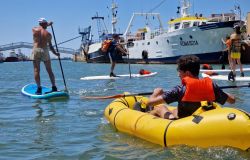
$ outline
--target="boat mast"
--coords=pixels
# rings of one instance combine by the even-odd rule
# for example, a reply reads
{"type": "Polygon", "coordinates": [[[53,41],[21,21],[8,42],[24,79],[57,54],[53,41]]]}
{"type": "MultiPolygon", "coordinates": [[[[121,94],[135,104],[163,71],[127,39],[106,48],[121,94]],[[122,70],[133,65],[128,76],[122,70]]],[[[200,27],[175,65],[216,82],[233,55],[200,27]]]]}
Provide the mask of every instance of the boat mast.
{"type": "Polygon", "coordinates": [[[104,17],[102,17],[98,16],[98,13],[96,13],[96,16],[92,17],[92,20],[96,20],[97,22],[97,26],[98,32],[99,40],[101,40],[103,35],[107,34],[108,32],[106,25],[104,21],[104,17]],[[104,27],[104,29],[101,23],[101,19],[102,20],[104,27]]]}
{"type": "Polygon", "coordinates": [[[187,17],[191,14],[189,14],[189,9],[191,6],[190,1],[188,0],[180,0],[181,6],[181,17],[187,17]]]}
{"type": "Polygon", "coordinates": [[[116,10],[118,7],[116,3],[115,4],[114,0],[112,2],[111,11],[112,9],[112,34],[116,33],[116,27],[115,26],[117,22],[117,10],[116,10]]]}

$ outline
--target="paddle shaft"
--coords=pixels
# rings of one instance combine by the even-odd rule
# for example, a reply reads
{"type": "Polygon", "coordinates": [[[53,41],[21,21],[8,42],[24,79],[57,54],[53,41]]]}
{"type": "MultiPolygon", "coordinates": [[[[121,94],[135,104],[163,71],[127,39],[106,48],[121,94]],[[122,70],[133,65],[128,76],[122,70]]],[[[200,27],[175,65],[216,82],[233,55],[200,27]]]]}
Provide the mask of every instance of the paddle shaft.
{"type": "MultiPolygon", "coordinates": [[[[60,57],[59,55],[58,57],[61,70],[64,83],[65,89],[67,92],[67,88],[65,79],[63,70],[60,57]]],[[[52,23],[51,26],[52,31],[55,44],[56,48],[56,51],[59,52],[57,44],[55,35],[52,23]]]]}
{"type": "MultiPolygon", "coordinates": [[[[129,68],[130,80],[131,78],[131,66],[129,60],[129,53],[128,55],[128,60],[129,68]]],[[[128,52],[128,49],[127,50],[128,52]]]]}
{"type": "Polygon", "coordinates": [[[127,56],[128,56],[127,60],[129,67],[129,72],[130,78],[131,80],[131,67],[129,59],[130,59],[129,56],[128,43],[127,41],[126,45],[127,43],[126,47],[127,45],[127,54],[128,52],[127,56]]]}
{"type": "Polygon", "coordinates": [[[88,99],[106,99],[119,98],[133,96],[141,96],[146,95],[150,95],[154,92],[145,92],[141,93],[129,94],[121,94],[110,96],[104,96],[100,97],[102,96],[97,97],[99,96],[89,97],[83,97],[81,98],[88,99]]]}
{"type": "Polygon", "coordinates": [[[223,89],[236,88],[249,87],[250,87],[250,83],[246,85],[242,85],[236,86],[237,85],[231,86],[222,86],[218,88],[223,89]]]}
{"type": "Polygon", "coordinates": [[[141,93],[129,94],[128,95],[124,94],[123,93],[123,97],[133,96],[137,96],[150,95],[154,93],[152,92],[145,92],[141,93]]]}
{"type": "MultiPolygon", "coordinates": [[[[143,92],[143,93],[127,94],[121,94],[110,96],[102,96],[96,97],[98,96],[92,97],[82,97],[85,99],[106,99],[119,98],[133,96],[139,96],[150,95],[154,93],[152,92],[143,92]]],[[[249,87],[250,87],[250,83],[246,85],[234,86],[222,86],[218,88],[222,89],[236,88],[249,87]]]]}

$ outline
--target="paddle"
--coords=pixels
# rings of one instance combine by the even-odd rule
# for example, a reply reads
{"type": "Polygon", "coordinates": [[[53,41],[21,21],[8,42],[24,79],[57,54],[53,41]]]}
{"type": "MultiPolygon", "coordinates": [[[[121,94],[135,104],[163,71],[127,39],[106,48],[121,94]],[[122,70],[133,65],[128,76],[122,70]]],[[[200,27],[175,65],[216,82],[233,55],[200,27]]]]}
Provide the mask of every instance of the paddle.
{"type": "Polygon", "coordinates": [[[131,68],[129,60],[129,53],[128,55],[128,60],[129,68],[130,80],[131,78],[131,68]]]}
{"type": "Polygon", "coordinates": [[[81,98],[88,99],[106,99],[119,98],[123,97],[136,96],[150,95],[154,92],[144,92],[142,93],[128,94],[119,94],[111,96],[102,96],[104,97],[100,96],[87,97],[83,97],[81,98]]]}
{"type": "Polygon", "coordinates": [[[128,42],[126,43],[127,45],[126,44],[127,48],[127,56],[128,56],[127,60],[129,67],[129,72],[130,78],[131,80],[131,68],[129,60],[129,53],[128,46],[128,42]]]}
{"type": "MultiPolygon", "coordinates": [[[[60,56],[58,56],[60,66],[61,70],[64,83],[65,91],[68,92],[65,79],[64,76],[64,74],[61,62],[60,56]]],[[[51,26],[52,31],[55,44],[56,48],[56,51],[59,52],[57,44],[55,35],[52,23],[51,26]]]]}
{"type": "MultiPolygon", "coordinates": [[[[143,93],[127,94],[119,94],[111,96],[99,96],[87,97],[83,97],[81,98],[88,99],[106,99],[119,98],[133,96],[141,96],[146,95],[150,95],[154,92],[143,92],[143,93]]],[[[250,83],[246,84],[248,85],[243,85],[235,86],[237,85],[233,86],[222,86],[218,88],[222,89],[237,88],[248,87],[250,87],[250,83]]]]}
{"type": "Polygon", "coordinates": [[[245,85],[240,85],[236,86],[238,85],[230,86],[222,86],[218,88],[222,89],[235,88],[249,87],[250,87],[250,83],[249,83],[245,85]]]}

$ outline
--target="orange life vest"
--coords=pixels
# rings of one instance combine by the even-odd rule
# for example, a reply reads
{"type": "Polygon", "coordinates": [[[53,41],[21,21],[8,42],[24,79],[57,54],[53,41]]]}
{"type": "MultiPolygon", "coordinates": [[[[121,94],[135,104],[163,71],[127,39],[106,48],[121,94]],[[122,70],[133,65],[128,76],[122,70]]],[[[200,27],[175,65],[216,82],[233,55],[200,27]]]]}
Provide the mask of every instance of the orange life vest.
{"type": "Polygon", "coordinates": [[[198,79],[189,77],[184,77],[182,81],[182,84],[186,86],[186,90],[182,99],[182,101],[187,102],[192,102],[209,101],[213,101],[215,100],[215,96],[213,86],[212,80],[210,78],[206,77],[202,79],[198,79]]]}
{"type": "Polygon", "coordinates": [[[227,42],[226,43],[227,49],[230,49],[231,47],[231,40],[229,39],[225,41],[227,42]]]}
{"type": "Polygon", "coordinates": [[[151,72],[147,70],[141,70],[140,73],[141,75],[150,74],[151,72]]]}
{"type": "Polygon", "coordinates": [[[102,42],[101,51],[103,52],[107,52],[110,45],[112,41],[113,40],[105,40],[102,42]]]}

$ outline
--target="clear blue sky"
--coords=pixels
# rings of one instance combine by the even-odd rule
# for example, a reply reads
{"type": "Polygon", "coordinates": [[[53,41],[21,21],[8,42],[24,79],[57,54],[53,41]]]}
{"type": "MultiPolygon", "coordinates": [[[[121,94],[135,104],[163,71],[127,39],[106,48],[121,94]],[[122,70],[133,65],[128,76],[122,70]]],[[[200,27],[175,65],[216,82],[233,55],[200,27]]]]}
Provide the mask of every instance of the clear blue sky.
{"type": "MultiPolygon", "coordinates": [[[[72,38],[78,36],[78,27],[88,27],[91,23],[91,17],[98,13],[106,18],[106,25],[111,29],[110,21],[111,13],[107,6],[110,6],[112,0],[39,0],[0,0],[1,4],[0,15],[0,45],[2,45],[14,42],[32,42],[32,36],[31,29],[38,24],[37,20],[41,17],[43,17],[54,22],[54,28],[57,40],[58,43],[72,38]]],[[[241,8],[243,17],[245,17],[250,10],[250,0],[191,0],[192,6],[191,13],[201,13],[205,16],[208,16],[212,13],[226,13],[231,12],[230,10],[234,9],[234,4],[239,4],[241,8]]],[[[115,0],[118,4],[118,22],[117,26],[118,30],[124,32],[127,26],[133,12],[145,12],[149,11],[164,0],[115,0]]],[[[167,21],[171,18],[176,16],[176,8],[179,4],[179,0],[166,0],[163,4],[152,12],[160,12],[164,27],[167,28],[167,21]]],[[[80,45],[80,39],[77,39],[71,42],[63,44],[62,46],[71,48],[78,49],[80,45]]]]}

